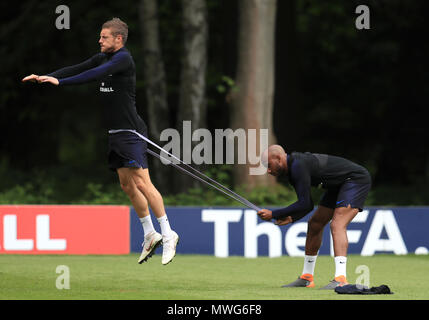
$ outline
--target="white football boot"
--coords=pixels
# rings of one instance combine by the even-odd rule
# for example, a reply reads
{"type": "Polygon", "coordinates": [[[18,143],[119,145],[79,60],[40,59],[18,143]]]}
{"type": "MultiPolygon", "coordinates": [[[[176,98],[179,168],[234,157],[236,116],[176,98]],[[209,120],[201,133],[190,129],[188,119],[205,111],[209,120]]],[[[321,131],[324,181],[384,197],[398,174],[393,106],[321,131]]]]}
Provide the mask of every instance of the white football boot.
{"type": "Polygon", "coordinates": [[[163,238],[163,249],[162,260],[162,264],[165,265],[171,262],[173,259],[176,253],[176,247],[179,241],[179,237],[176,232],[172,231],[169,237],[168,238],[164,237],[163,238]]]}
{"type": "Polygon", "coordinates": [[[162,239],[163,239],[161,234],[157,232],[151,232],[151,233],[145,236],[144,241],[142,244],[143,249],[141,255],[138,260],[138,263],[141,264],[146,261],[153,255],[155,251],[162,243],[162,239]]]}

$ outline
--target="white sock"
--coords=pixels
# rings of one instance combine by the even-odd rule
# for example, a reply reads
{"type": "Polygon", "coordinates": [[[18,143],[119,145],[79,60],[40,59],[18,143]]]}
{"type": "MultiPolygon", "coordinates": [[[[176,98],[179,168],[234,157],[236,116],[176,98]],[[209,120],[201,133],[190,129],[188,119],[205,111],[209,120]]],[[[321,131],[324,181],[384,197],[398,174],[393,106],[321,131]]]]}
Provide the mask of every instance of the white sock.
{"type": "Polygon", "coordinates": [[[169,237],[172,230],[171,231],[170,225],[168,220],[167,215],[164,215],[157,219],[160,225],[162,235],[168,238],[169,237]]]}
{"type": "Polygon", "coordinates": [[[309,274],[314,275],[315,264],[316,264],[317,255],[311,256],[313,255],[305,255],[304,261],[304,265],[302,274],[309,274]]]}
{"type": "Polygon", "coordinates": [[[345,278],[346,276],[346,271],[347,257],[343,256],[337,256],[334,258],[335,262],[335,277],[337,277],[343,275],[345,278]]]}
{"type": "Polygon", "coordinates": [[[151,216],[149,215],[142,218],[139,218],[142,225],[144,231],[144,235],[146,235],[150,234],[150,233],[155,231],[152,221],[151,216]]]}

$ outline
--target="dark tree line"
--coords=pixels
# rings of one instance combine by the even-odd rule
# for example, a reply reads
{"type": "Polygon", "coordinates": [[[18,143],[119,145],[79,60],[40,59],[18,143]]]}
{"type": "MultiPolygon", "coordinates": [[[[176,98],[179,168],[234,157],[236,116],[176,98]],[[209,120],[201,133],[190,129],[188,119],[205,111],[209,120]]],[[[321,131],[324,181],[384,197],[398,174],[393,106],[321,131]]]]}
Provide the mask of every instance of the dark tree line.
{"type": "MultiPolygon", "coordinates": [[[[182,120],[190,118],[185,92],[195,93],[195,88],[184,87],[186,77],[202,78],[192,67],[194,50],[185,42],[192,43],[193,14],[201,14],[205,25],[195,25],[196,30],[202,31],[203,55],[200,65],[204,74],[200,97],[202,114],[199,123],[210,130],[232,127],[241,117],[233,112],[237,109],[231,90],[239,79],[240,51],[240,18],[247,0],[166,1],[90,1],[69,3],[71,14],[71,30],[55,29],[56,1],[1,2],[0,54],[1,60],[0,125],[2,129],[0,148],[0,186],[2,190],[39,176],[62,180],[95,181],[115,184],[117,179],[106,170],[106,137],[100,121],[103,110],[96,98],[97,84],[60,88],[20,84],[21,78],[30,73],[48,73],[60,67],[77,63],[97,52],[99,30],[102,23],[116,15],[129,23],[130,34],[127,46],[133,55],[137,66],[137,108],[155,134],[166,127],[178,127],[182,120]],[[158,6],[155,20],[149,13],[155,2],[158,6]],[[164,82],[157,82],[150,72],[160,75],[164,82]],[[160,93],[165,98],[152,101],[160,93]]],[[[275,10],[273,103],[271,112],[273,121],[272,130],[277,142],[285,146],[287,150],[307,151],[336,154],[349,158],[366,166],[373,176],[375,188],[398,186],[406,190],[419,190],[423,197],[429,181],[428,114],[428,48],[425,31],[427,2],[393,0],[365,1],[371,11],[371,30],[355,29],[355,9],[362,1],[277,0],[275,10]]],[[[163,167],[164,174],[154,176],[165,192],[182,191],[183,182],[173,183],[177,174],[163,167]]],[[[253,2],[270,3],[263,0],[253,2]]]]}

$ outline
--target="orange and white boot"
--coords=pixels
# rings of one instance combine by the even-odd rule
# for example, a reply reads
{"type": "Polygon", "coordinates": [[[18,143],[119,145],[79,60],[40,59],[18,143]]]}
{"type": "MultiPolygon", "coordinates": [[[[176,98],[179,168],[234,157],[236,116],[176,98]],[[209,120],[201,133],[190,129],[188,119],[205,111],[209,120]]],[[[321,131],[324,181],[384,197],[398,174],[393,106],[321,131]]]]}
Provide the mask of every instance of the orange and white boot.
{"type": "Polygon", "coordinates": [[[313,288],[315,285],[313,276],[314,275],[306,273],[308,274],[303,274],[296,280],[288,284],[281,286],[284,287],[302,287],[313,288]]]}
{"type": "Polygon", "coordinates": [[[347,281],[345,276],[344,275],[340,275],[340,276],[335,277],[329,284],[321,288],[323,290],[333,290],[338,286],[343,286],[349,284],[347,281]]]}

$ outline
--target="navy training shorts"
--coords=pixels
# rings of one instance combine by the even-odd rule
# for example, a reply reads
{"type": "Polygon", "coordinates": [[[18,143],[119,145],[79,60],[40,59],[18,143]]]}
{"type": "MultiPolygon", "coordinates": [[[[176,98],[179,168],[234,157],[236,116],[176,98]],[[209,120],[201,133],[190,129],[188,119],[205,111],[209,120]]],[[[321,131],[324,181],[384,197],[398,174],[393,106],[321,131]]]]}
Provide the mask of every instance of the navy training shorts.
{"type": "MultiPolygon", "coordinates": [[[[115,171],[119,168],[127,167],[128,168],[148,168],[147,157],[147,142],[132,132],[118,132],[116,133],[110,133],[108,139],[108,158],[109,168],[113,171],[115,171]]],[[[143,132],[144,137],[148,135],[143,132]]]]}
{"type": "Polygon", "coordinates": [[[334,209],[340,207],[348,207],[349,205],[353,208],[358,208],[359,212],[363,211],[364,204],[369,192],[371,185],[371,181],[370,177],[368,183],[357,183],[352,180],[348,180],[338,187],[334,187],[328,188],[326,192],[322,196],[319,204],[328,208],[334,209]]]}

